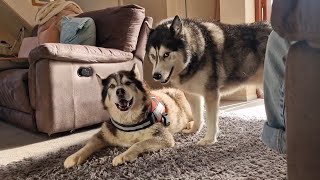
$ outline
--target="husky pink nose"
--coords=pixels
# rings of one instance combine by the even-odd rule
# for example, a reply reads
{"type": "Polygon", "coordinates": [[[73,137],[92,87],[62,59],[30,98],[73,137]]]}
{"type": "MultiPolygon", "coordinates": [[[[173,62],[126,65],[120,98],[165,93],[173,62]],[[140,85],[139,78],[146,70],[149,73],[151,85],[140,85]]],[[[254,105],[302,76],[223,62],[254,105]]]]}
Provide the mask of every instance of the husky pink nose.
{"type": "Polygon", "coordinates": [[[116,95],[119,97],[123,97],[125,93],[125,90],[122,88],[120,88],[116,90],[116,95]]]}
{"type": "Polygon", "coordinates": [[[162,75],[159,73],[154,73],[153,75],[153,79],[157,80],[161,80],[162,79],[162,75]]]}

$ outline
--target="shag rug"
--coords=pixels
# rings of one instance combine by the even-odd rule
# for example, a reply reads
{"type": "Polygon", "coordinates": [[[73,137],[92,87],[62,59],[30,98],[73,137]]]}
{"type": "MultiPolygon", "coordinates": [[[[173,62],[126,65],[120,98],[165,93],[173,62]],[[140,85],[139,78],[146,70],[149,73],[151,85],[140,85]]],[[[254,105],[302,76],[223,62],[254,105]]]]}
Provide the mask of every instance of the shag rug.
{"type": "Polygon", "coordinates": [[[96,153],[91,157],[82,165],[69,169],[64,169],[63,164],[65,158],[79,149],[82,145],[73,146],[48,155],[39,159],[27,159],[4,166],[0,166],[0,180],[21,179],[60,179],[64,180],[87,179],[139,179],[143,180],[148,179],[222,179],[226,180],[241,179],[248,179],[252,180],[259,179],[286,179],[286,158],[268,149],[262,142],[260,138],[263,124],[265,118],[253,115],[244,115],[222,112],[220,115],[220,134],[217,143],[203,148],[194,144],[204,135],[206,128],[196,135],[189,135],[179,134],[175,135],[176,146],[173,148],[164,149],[160,151],[151,153],[145,153],[134,162],[117,167],[113,167],[111,163],[113,158],[125,150],[124,148],[106,148],[96,153]]]}

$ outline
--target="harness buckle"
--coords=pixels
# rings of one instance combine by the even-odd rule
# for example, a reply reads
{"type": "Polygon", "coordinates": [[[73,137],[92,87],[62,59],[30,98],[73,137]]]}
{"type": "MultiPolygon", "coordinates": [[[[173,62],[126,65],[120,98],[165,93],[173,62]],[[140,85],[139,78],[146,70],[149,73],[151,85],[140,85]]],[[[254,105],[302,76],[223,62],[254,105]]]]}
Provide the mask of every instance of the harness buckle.
{"type": "Polygon", "coordinates": [[[167,113],[163,113],[162,116],[162,122],[164,125],[165,126],[169,126],[170,125],[170,121],[168,117],[168,114],[167,113]]]}

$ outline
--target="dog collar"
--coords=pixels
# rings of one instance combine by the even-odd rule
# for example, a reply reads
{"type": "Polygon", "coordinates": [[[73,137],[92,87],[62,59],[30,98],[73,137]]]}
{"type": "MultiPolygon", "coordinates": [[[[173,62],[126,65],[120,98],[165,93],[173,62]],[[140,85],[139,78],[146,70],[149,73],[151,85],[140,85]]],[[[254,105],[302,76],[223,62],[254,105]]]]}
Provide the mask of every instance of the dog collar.
{"type": "Polygon", "coordinates": [[[157,96],[153,96],[151,97],[152,103],[151,110],[148,114],[146,119],[136,124],[130,125],[121,124],[115,121],[111,118],[111,121],[114,126],[118,129],[122,131],[129,132],[141,130],[147,128],[156,123],[159,122],[164,124],[164,126],[169,126],[170,124],[170,122],[168,116],[166,112],[166,109],[164,105],[159,99],[157,96]]]}

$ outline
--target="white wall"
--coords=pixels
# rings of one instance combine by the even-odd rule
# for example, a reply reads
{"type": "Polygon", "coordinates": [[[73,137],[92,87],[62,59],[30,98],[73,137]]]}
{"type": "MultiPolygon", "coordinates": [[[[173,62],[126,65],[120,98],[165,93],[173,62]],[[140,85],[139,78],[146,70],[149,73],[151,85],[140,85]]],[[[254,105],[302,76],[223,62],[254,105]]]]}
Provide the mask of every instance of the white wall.
{"type": "MultiPolygon", "coordinates": [[[[30,26],[30,27],[35,25],[35,16],[37,12],[39,7],[37,6],[33,6],[31,2],[31,0],[0,0],[2,1],[6,4],[20,16],[20,17],[28,24],[24,26],[30,26]]],[[[25,28],[30,28],[28,27],[27,27],[25,28]]]]}
{"type": "Polygon", "coordinates": [[[79,5],[82,9],[83,11],[88,12],[86,11],[91,11],[103,9],[109,7],[118,6],[119,2],[118,0],[71,0],[73,1],[79,5]]]}
{"type": "Polygon", "coordinates": [[[0,31],[0,41],[5,41],[9,43],[10,44],[12,44],[13,43],[15,39],[12,34],[8,33],[6,30],[1,28],[0,31]]]}
{"type": "MultiPolygon", "coordinates": [[[[192,18],[196,18],[206,20],[215,20],[216,18],[216,12],[214,12],[218,9],[216,7],[218,3],[217,4],[217,0],[199,0],[201,1],[193,0],[186,0],[187,13],[187,17],[192,18]]],[[[219,1],[223,1],[225,0],[221,0],[219,1]]],[[[234,0],[237,1],[239,0],[234,0]]]]}
{"type": "Polygon", "coordinates": [[[245,22],[248,23],[255,22],[255,1],[253,0],[246,0],[245,3],[245,22]]]}
{"type": "Polygon", "coordinates": [[[146,10],[146,15],[149,16],[153,17],[154,23],[155,24],[162,20],[163,19],[168,17],[167,14],[168,10],[167,9],[167,0],[121,0],[120,4],[123,5],[132,4],[136,4],[145,8],[146,10]]]}
{"type": "Polygon", "coordinates": [[[233,24],[244,23],[250,23],[255,21],[255,1],[253,0],[220,0],[220,18],[221,22],[233,24]]]}
{"type": "Polygon", "coordinates": [[[38,7],[32,6],[31,1],[32,0],[0,0],[0,22],[1,26],[0,31],[0,40],[2,40],[6,41],[10,44],[12,45],[14,41],[17,37],[19,33],[19,30],[23,27],[27,28],[25,34],[27,35],[31,32],[32,28],[35,24],[34,18],[36,13],[38,9],[38,7]]]}

